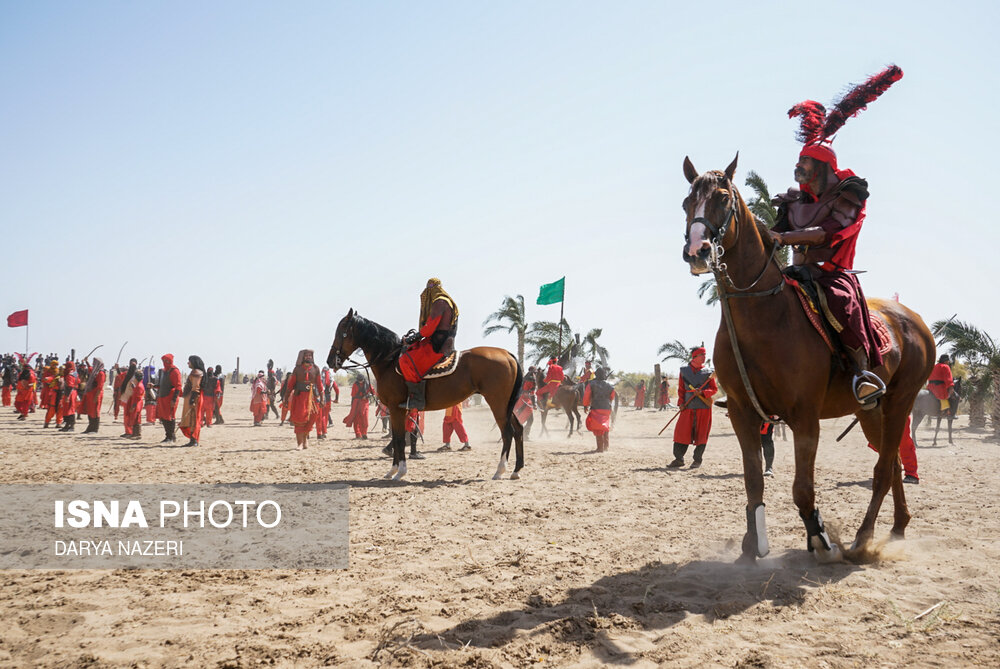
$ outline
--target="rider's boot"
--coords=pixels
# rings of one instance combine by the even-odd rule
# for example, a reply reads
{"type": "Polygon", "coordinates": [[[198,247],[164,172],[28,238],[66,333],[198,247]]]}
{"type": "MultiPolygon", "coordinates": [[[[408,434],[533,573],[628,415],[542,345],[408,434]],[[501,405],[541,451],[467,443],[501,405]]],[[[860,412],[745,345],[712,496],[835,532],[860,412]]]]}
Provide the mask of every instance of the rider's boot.
{"type": "Polygon", "coordinates": [[[857,372],[852,381],[854,394],[858,402],[867,409],[876,407],[876,400],[885,393],[885,384],[880,378],[869,370],[869,363],[866,349],[862,346],[857,348],[846,348],[857,368],[857,372]]]}
{"type": "Polygon", "coordinates": [[[399,405],[400,408],[422,410],[425,408],[425,393],[426,381],[422,381],[414,383],[405,381],[408,391],[408,399],[399,405]]]}

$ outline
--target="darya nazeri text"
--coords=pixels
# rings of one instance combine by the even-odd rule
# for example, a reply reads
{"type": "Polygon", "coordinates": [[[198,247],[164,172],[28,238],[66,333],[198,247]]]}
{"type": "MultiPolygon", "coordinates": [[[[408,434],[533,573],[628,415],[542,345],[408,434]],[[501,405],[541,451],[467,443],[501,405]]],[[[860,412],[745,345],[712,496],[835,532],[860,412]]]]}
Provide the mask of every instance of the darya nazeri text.
{"type": "Polygon", "coordinates": [[[97,541],[83,540],[67,541],[55,540],[54,545],[54,552],[56,556],[179,556],[183,555],[183,540],[153,540],[117,541],[101,540],[97,541]]]}

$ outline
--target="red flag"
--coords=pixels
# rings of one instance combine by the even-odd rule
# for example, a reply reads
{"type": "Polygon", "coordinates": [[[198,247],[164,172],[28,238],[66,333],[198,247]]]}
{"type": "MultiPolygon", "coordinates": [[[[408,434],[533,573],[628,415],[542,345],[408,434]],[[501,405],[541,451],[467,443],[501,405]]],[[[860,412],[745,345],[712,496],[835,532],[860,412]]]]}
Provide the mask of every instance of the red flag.
{"type": "Polygon", "coordinates": [[[19,327],[28,325],[28,310],[23,310],[14,312],[7,317],[7,323],[8,327],[19,327]]]}

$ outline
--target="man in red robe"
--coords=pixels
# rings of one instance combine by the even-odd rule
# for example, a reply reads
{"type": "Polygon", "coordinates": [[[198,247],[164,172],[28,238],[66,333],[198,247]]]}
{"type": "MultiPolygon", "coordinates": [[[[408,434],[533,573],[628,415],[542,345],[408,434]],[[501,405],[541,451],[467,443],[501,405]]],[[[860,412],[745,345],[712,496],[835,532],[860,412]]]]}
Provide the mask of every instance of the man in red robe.
{"type": "Polygon", "coordinates": [[[591,361],[587,360],[585,363],[584,368],[580,375],[578,379],[578,383],[585,384],[595,377],[595,373],[591,368],[591,361]]]}
{"type": "Polygon", "coordinates": [[[661,381],[657,400],[658,410],[662,411],[666,409],[670,402],[669,393],[670,384],[668,378],[664,376],[661,381]]]}
{"type": "Polygon", "coordinates": [[[218,390],[218,381],[213,367],[208,366],[203,380],[202,405],[202,422],[205,428],[210,428],[214,421],[216,399],[216,395],[218,390]]]}
{"type": "Polygon", "coordinates": [[[616,392],[614,386],[607,381],[607,371],[603,368],[598,368],[595,373],[595,378],[586,387],[582,403],[588,414],[586,420],[586,428],[596,436],[596,452],[606,452],[609,448],[609,435],[611,427],[611,412],[616,392]]]}
{"type": "Polygon", "coordinates": [[[290,407],[290,419],[294,427],[298,450],[306,450],[308,437],[320,413],[321,387],[318,368],[313,361],[313,351],[304,349],[299,352],[295,368],[287,377],[285,404],[290,407]]]}
{"type": "Polygon", "coordinates": [[[17,376],[18,372],[17,367],[12,356],[8,356],[3,360],[2,369],[2,406],[6,407],[10,407],[12,403],[12,393],[17,384],[17,376]]]}
{"type": "Polygon", "coordinates": [[[35,390],[37,377],[35,372],[31,367],[29,362],[26,359],[22,361],[22,366],[19,374],[17,388],[14,403],[15,410],[20,414],[16,420],[26,420],[28,414],[32,409],[35,398],[35,390]]]}
{"type": "Polygon", "coordinates": [[[263,421],[267,415],[269,406],[267,383],[265,372],[260,370],[251,387],[251,400],[250,409],[253,416],[253,426],[256,427],[262,426],[263,421]]]}
{"type": "Polygon", "coordinates": [[[941,412],[947,411],[950,407],[949,399],[951,391],[954,386],[954,382],[950,364],[950,358],[946,353],[939,357],[939,361],[934,367],[929,378],[927,388],[940,402],[941,412]]]}
{"type": "Polygon", "coordinates": [[[461,451],[467,451],[471,450],[469,439],[464,426],[461,409],[461,405],[455,405],[445,410],[442,427],[443,429],[443,445],[436,450],[441,451],[451,451],[450,440],[453,433],[463,444],[461,451]]]}
{"type": "Polygon", "coordinates": [[[366,380],[361,375],[357,375],[351,389],[351,406],[348,415],[342,420],[348,428],[353,428],[356,439],[367,439],[369,403],[369,396],[370,392],[366,380]]]}
{"type": "Polygon", "coordinates": [[[695,444],[691,469],[700,467],[710,431],[712,420],[712,396],[718,391],[713,372],[705,367],[706,359],[706,350],[702,347],[692,348],[690,364],[681,368],[678,381],[678,403],[681,408],[674,432],[673,461],[668,464],[668,468],[678,468],[684,465],[684,457],[689,445],[695,444]]]}
{"type": "Polygon", "coordinates": [[[102,406],[104,389],[106,381],[106,373],[102,358],[95,358],[88,371],[87,380],[83,392],[81,407],[81,412],[88,416],[88,426],[83,433],[95,433],[99,431],[100,419],[100,414],[102,406]]]}
{"type": "Polygon", "coordinates": [[[224,424],[225,422],[221,413],[221,409],[223,405],[226,385],[226,378],[223,373],[221,365],[216,365],[215,369],[216,385],[216,389],[214,415],[214,420],[213,424],[224,424]]]}
{"type": "Polygon", "coordinates": [[[61,426],[63,415],[60,410],[59,398],[61,383],[61,373],[57,360],[53,359],[42,369],[40,381],[41,389],[39,406],[46,409],[43,427],[47,428],[54,417],[56,428],[61,426]]]}
{"type": "Polygon", "coordinates": [[[444,357],[453,352],[457,330],[459,310],[454,301],[442,287],[440,279],[430,278],[420,297],[419,331],[409,334],[403,339],[406,346],[399,359],[399,368],[408,388],[408,399],[399,407],[411,409],[423,409],[425,405],[425,386],[424,375],[444,357]]]}
{"type": "Polygon", "coordinates": [[[555,406],[551,399],[565,377],[563,369],[558,363],[557,358],[553,357],[548,360],[546,374],[543,380],[543,387],[537,391],[537,397],[539,402],[550,408],[555,406]]]}
{"type": "Polygon", "coordinates": [[[176,411],[183,387],[182,375],[180,369],[174,365],[174,356],[170,353],[162,355],[163,368],[160,374],[157,393],[157,415],[164,427],[166,437],[161,441],[164,443],[176,441],[176,411]]]}
{"type": "Polygon", "coordinates": [[[636,384],[636,392],[634,402],[634,410],[642,410],[645,405],[646,386],[645,382],[640,380],[636,384]]]}
{"type": "Polygon", "coordinates": [[[125,432],[121,437],[138,440],[141,436],[142,412],[145,400],[145,387],[142,374],[137,372],[123,383],[121,398],[124,408],[123,417],[125,432]]]}
{"type": "Polygon", "coordinates": [[[78,394],[80,382],[74,361],[70,360],[65,363],[61,373],[60,391],[58,397],[59,409],[57,415],[63,417],[65,424],[61,431],[66,432],[74,431],[77,414],[79,409],[78,394]]]}

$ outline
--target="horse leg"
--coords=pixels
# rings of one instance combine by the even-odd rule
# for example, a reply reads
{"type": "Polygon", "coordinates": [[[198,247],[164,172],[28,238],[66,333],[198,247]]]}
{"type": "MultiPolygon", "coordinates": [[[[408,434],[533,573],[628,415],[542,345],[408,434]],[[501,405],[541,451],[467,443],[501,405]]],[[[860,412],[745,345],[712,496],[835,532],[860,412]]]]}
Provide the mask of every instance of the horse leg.
{"type": "Polygon", "coordinates": [[[497,469],[492,480],[499,480],[506,471],[512,441],[518,441],[518,459],[515,470],[510,477],[515,480],[519,478],[519,469],[523,467],[523,453],[522,428],[512,414],[504,414],[507,405],[500,400],[492,402],[487,399],[501,433],[503,444],[497,469]]]}
{"type": "Polygon", "coordinates": [[[935,429],[934,437],[932,445],[935,446],[937,445],[937,439],[939,431],[942,418],[940,414],[937,417],[935,429]]]}
{"type": "Polygon", "coordinates": [[[393,452],[393,463],[391,469],[384,477],[385,479],[400,480],[407,474],[407,467],[405,457],[405,411],[393,407],[390,411],[390,417],[392,429],[392,433],[391,444],[393,452]]]}
{"type": "Polygon", "coordinates": [[[877,517],[885,497],[891,488],[893,493],[894,507],[894,522],[891,534],[897,538],[902,538],[911,516],[905,503],[905,493],[902,482],[902,470],[899,455],[899,447],[905,427],[906,409],[895,405],[893,396],[885,396],[882,401],[880,416],[870,417],[862,415],[861,421],[863,429],[873,445],[877,446],[879,454],[873,473],[872,497],[864,519],[858,530],[852,550],[864,548],[872,538],[877,517]]]}
{"type": "Polygon", "coordinates": [[[919,448],[919,444],[917,442],[917,429],[920,423],[923,419],[923,415],[915,411],[911,414],[911,437],[913,440],[915,448],[919,448]]]}
{"type": "Polygon", "coordinates": [[[793,434],[795,457],[795,472],[793,486],[793,498],[807,531],[807,550],[814,553],[818,562],[827,563],[842,560],[842,554],[839,547],[830,540],[819,512],[815,505],[814,472],[819,433],[819,419],[813,418],[802,422],[790,423],[793,434]]]}
{"type": "Polygon", "coordinates": [[[742,552],[737,563],[753,563],[757,557],[765,557],[769,552],[769,548],[763,499],[764,485],[761,444],[759,430],[759,418],[753,410],[748,411],[731,404],[729,409],[731,422],[738,439],[742,454],[744,481],[747,498],[746,513],[747,531],[742,540],[742,552]]]}
{"type": "Polygon", "coordinates": [[[949,445],[954,445],[952,434],[952,429],[954,417],[950,413],[947,418],[948,434],[948,441],[949,445]]]}
{"type": "Polygon", "coordinates": [[[524,458],[524,432],[522,427],[516,419],[512,419],[510,422],[512,426],[515,445],[515,468],[511,478],[514,479],[519,478],[519,471],[523,468],[525,463],[524,458]]]}

